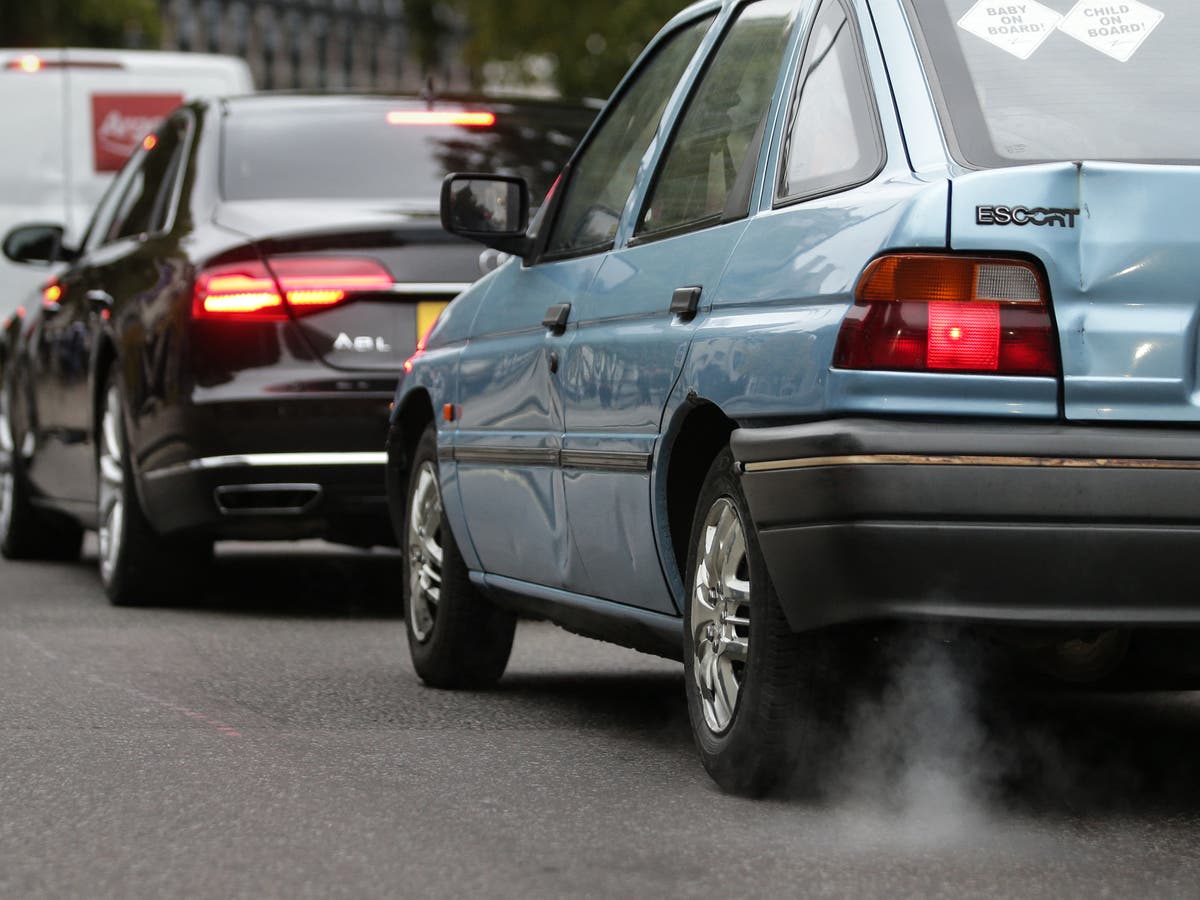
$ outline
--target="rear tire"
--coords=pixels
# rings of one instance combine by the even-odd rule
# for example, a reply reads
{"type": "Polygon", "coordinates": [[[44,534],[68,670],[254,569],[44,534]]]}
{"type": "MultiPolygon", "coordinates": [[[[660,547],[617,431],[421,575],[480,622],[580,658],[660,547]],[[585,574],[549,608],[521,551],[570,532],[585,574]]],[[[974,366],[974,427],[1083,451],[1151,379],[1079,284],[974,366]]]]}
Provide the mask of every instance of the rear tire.
{"type": "Polygon", "coordinates": [[[725,792],[759,796],[786,780],[805,793],[814,787],[827,721],[822,705],[832,684],[827,675],[831,638],[818,634],[797,634],[789,627],[766,569],[730,451],[726,448],[716,457],[706,477],[693,520],[686,571],[688,591],[684,614],[685,685],[692,731],[704,767],[725,792]]]}
{"type": "Polygon", "coordinates": [[[135,487],[135,473],[131,460],[125,431],[121,393],[114,370],[108,374],[96,440],[98,481],[99,561],[101,580],[107,595],[113,605],[128,606],[193,599],[201,593],[204,576],[212,558],[212,541],[165,539],[158,535],[144,515],[135,487]]]}
{"type": "Polygon", "coordinates": [[[490,603],[469,580],[468,572],[443,509],[438,473],[436,431],[432,424],[427,427],[412,455],[402,538],[405,561],[405,621],[413,667],[427,685],[442,688],[485,688],[493,685],[502,677],[511,653],[516,617],[490,603]]]}
{"type": "Polygon", "coordinates": [[[71,561],[79,558],[84,531],[81,526],[63,517],[57,517],[35,509],[32,504],[30,487],[25,475],[22,449],[23,437],[14,426],[9,389],[0,387],[0,554],[10,560],[40,560],[71,561]]]}

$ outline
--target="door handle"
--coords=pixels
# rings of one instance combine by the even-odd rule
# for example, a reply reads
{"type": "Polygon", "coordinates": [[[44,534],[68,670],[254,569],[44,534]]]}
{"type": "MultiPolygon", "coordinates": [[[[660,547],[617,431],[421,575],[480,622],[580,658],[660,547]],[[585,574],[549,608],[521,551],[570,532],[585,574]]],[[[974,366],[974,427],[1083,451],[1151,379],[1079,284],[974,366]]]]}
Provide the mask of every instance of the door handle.
{"type": "Polygon", "coordinates": [[[680,287],[673,292],[669,308],[670,313],[684,319],[689,319],[695,316],[703,290],[702,286],[680,287]]]}
{"type": "Polygon", "coordinates": [[[571,309],[571,303],[554,304],[549,307],[541,324],[548,329],[552,335],[560,335],[565,332],[571,309]]]}
{"type": "Polygon", "coordinates": [[[99,312],[110,309],[113,305],[114,301],[111,295],[102,290],[90,290],[84,295],[90,311],[99,312]]]}

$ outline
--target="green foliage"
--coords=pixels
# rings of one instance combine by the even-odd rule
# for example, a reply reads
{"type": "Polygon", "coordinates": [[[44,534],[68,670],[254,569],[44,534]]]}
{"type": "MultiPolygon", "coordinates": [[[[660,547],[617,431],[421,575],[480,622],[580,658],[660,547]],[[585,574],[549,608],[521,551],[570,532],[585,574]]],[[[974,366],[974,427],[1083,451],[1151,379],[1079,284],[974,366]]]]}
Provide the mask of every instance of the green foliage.
{"type": "Polygon", "coordinates": [[[687,5],[689,0],[608,0],[599,3],[564,0],[521,0],[515,3],[498,0],[452,0],[468,21],[467,62],[478,76],[485,61],[519,61],[531,55],[545,55],[556,61],[554,81],[559,91],[566,97],[607,97],[646,43],[670,17],[687,5]]]}
{"type": "Polygon", "coordinates": [[[158,47],[161,24],[157,0],[0,0],[0,46],[50,47],[54,46],[121,47],[158,47]]]}

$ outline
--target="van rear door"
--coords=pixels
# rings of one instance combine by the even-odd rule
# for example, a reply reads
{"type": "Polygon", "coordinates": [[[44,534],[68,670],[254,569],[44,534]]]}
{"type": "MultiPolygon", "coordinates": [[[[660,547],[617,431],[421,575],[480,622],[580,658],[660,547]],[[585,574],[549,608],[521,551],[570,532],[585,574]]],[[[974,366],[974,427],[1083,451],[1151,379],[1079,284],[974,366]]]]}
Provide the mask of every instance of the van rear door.
{"type": "MultiPolygon", "coordinates": [[[[4,122],[3,150],[0,154],[0,239],[15,225],[35,222],[62,223],[66,218],[68,201],[63,175],[63,156],[68,142],[63,129],[64,75],[61,70],[28,71],[21,66],[23,57],[17,54],[0,54],[0,118],[4,122]]],[[[27,300],[27,295],[48,275],[44,269],[15,265],[0,257],[0,319],[27,300]]]]}

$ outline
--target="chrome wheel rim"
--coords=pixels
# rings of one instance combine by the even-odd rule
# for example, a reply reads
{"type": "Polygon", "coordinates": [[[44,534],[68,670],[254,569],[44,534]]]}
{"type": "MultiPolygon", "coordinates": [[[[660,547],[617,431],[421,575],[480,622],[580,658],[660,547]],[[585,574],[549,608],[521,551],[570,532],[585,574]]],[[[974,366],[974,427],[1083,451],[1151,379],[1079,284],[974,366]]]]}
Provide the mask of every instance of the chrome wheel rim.
{"type": "Polygon", "coordinates": [[[102,581],[107,584],[112,580],[121,551],[125,529],[124,477],[120,398],[118,390],[113,386],[107,393],[100,429],[98,455],[99,485],[99,561],[102,581]]]}
{"type": "Polygon", "coordinates": [[[414,639],[422,643],[428,640],[433,630],[440,597],[443,558],[442,527],[443,510],[435,465],[428,460],[419,469],[410,507],[408,530],[409,590],[408,619],[414,639]]]}
{"type": "Polygon", "coordinates": [[[745,531],[736,507],[728,498],[721,497],[710,508],[701,531],[690,603],[693,653],[693,674],[705,722],[711,731],[719,734],[728,729],[734,718],[749,656],[750,583],[745,531]]]}
{"type": "Polygon", "coordinates": [[[0,391],[0,541],[8,537],[11,527],[14,506],[15,476],[13,470],[13,462],[15,446],[11,425],[7,392],[0,391]]]}

